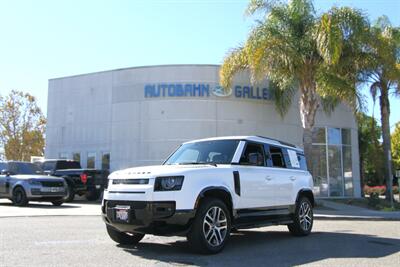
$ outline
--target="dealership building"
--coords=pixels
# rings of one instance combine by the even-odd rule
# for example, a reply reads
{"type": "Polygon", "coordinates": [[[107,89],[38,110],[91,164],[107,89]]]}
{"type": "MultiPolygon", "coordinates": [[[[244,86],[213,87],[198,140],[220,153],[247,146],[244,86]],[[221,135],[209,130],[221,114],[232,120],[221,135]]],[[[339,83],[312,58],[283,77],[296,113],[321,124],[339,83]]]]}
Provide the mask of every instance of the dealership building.
{"type": "MultiPolygon", "coordinates": [[[[160,164],[182,142],[194,139],[219,136],[246,135],[259,135],[266,136],[302,146],[302,130],[297,99],[293,101],[284,119],[277,113],[267,81],[252,86],[248,73],[241,73],[234,78],[231,89],[223,91],[219,84],[219,65],[164,65],[158,66],[134,67],[59,78],[49,80],[48,99],[48,116],[45,154],[46,158],[66,158],[79,160],[84,168],[108,168],[113,171],[127,167],[160,164]]],[[[328,117],[322,110],[318,112],[313,137],[313,161],[314,193],[320,197],[360,197],[360,184],[359,157],[356,121],[352,109],[341,103],[328,117]]]]}

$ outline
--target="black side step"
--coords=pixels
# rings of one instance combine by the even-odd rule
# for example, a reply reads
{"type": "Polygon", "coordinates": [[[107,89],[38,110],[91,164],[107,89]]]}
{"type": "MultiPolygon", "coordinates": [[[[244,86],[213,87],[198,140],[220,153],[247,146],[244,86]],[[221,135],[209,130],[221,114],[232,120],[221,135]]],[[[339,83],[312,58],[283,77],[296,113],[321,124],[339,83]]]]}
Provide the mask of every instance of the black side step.
{"type": "Polygon", "coordinates": [[[293,219],[289,216],[288,215],[286,216],[273,216],[254,218],[256,217],[244,217],[235,219],[233,223],[233,227],[239,229],[247,229],[257,227],[269,226],[274,225],[285,225],[293,223],[293,219]]]}

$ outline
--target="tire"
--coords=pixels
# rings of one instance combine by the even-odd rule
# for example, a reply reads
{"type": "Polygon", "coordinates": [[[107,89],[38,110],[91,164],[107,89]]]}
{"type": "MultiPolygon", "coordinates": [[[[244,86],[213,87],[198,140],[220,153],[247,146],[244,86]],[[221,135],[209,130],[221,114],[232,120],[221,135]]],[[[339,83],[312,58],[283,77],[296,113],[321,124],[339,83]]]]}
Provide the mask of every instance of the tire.
{"type": "Polygon", "coordinates": [[[142,240],[145,235],[143,234],[137,233],[129,234],[122,232],[119,231],[112,227],[108,225],[106,225],[108,235],[109,235],[112,240],[119,244],[124,245],[136,245],[142,240]]]}
{"type": "Polygon", "coordinates": [[[288,228],[291,234],[295,236],[306,236],[310,234],[313,226],[313,208],[311,203],[308,198],[304,197],[301,197],[297,203],[296,206],[295,212],[293,215],[293,223],[288,225],[288,228]]]}
{"type": "Polygon", "coordinates": [[[13,191],[13,196],[12,200],[14,204],[14,205],[19,206],[27,206],[29,202],[29,201],[26,195],[25,191],[22,187],[18,186],[13,191]]]}
{"type": "Polygon", "coordinates": [[[52,201],[51,203],[55,206],[61,206],[64,202],[64,200],[62,199],[60,200],[52,201]]]}
{"type": "Polygon", "coordinates": [[[98,200],[101,194],[101,191],[100,190],[92,189],[93,190],[88,190],[85,194],[85,198],[89,201],[94,201],[98,200]]]}
{"type": "Polygon", "coordinates": [[[195,217],[191,228],[187,236],[188,241],[192,249],[197,252],[204,254],[214,254],[220,252],[225,246],[228,239],[229,239],[231,227],[231,218],[230,213],[225,203],[219,199],[215,198],[205,198],[201,203],[195,217]]]}
{"type": "Polygon", "coordinates": [[[74,200],[75,196],[75,191],[74,187],[70,184],[68,183],[67,191],[67,195],[64,198],[64,202],[72,202],[74,200]]]}

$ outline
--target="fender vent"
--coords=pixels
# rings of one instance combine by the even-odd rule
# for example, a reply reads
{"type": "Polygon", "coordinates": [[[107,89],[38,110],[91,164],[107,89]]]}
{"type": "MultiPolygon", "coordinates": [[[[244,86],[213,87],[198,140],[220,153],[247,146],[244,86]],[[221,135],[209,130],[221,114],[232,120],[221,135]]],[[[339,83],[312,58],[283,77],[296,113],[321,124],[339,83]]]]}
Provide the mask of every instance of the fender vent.
{"type": "Polygon", "coordinates": [[[235,193],[240,196],[241,192],[239,191],[241,191],[240,184],[240,176],[238,171],[233,171],[234,185],[235,193]]]}

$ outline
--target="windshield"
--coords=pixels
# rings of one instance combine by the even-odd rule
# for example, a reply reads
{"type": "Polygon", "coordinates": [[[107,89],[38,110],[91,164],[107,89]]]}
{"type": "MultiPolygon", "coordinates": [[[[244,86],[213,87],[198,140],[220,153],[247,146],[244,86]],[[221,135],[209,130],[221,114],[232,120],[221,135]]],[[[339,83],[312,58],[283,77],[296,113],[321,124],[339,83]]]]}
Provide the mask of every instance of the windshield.
{"type": "Polygon", "coordinates": [[[39,174],[43,173],[41,168],[36,165],[32,163],[14,162],[9,162],[9,169],[12,173],[17,174],[39,174]]]}
{"type": "Polygon", "coordinates": [[[216,140],[212,141],[206,141],[184,144],[175,151],[168,159],[164,164],[166,165],[177,164],[230,164],[231,162],[239,142],[239,140],[216,140]]]}

